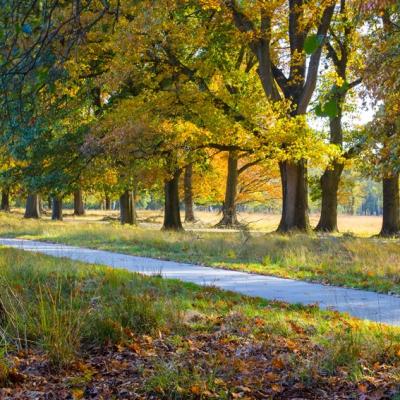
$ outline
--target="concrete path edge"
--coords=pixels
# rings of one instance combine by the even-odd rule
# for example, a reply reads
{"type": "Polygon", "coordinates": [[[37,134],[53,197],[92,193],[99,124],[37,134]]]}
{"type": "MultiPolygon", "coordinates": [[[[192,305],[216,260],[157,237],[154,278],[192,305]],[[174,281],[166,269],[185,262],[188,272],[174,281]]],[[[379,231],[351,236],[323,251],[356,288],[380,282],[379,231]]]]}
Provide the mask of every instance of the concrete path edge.
{"type": "Polygon", "coordinates": [[[72,246],[31,240],[0,238],[0,245],[51,256],[65,258],[90,264],[95,264],[124,269],[134,272],[149,275],[160,275],[165,278],[176,279],[201,285],[212,285],[225,290],[233,291],[250,296],[260,297],[269,300],[276,300],[294,304],[301,304],[305,305],[318,304],[319,308],[346,312],[358,318],[392,325],[400,326],[400,301],[399,297],[361,290],[345,288],[282,278],[208,267],[192,264],[168,261],[72,246]]]}

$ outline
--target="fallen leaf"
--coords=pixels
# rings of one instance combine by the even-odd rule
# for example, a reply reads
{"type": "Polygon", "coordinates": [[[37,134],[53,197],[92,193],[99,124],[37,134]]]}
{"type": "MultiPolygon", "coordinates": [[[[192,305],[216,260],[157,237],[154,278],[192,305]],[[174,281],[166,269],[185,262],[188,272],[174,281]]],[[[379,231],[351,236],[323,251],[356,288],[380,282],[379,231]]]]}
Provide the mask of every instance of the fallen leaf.
{"type": "Polygon", "coordinates": [[[284,364],[281,358],[275,358],[272,360],[272,364],[274,368],[278,369],[282,369],[284,368],[284,364]]]}
{"type": "Polygon", "coordinates": [[[368,386],[365,384],[360,384],[358,385],[358,389],[361,393],[365,393],[364,394],[368,392],[368,386]]]}
{"type": "Polygon", "coordinates": [[[279,393],[282,391],[282,386],[278,384],[273,384],[272,383],[271,388],[274,392],[279,393]]]}
{"type": "Polygon", "coordinates": [[[268,372],[266,375],[266,379],[271,382],[275,382],[279,380],[280,379],[279,375],[273,372],[268,372]]]}
{"type": "Polygon", "coordinates": [[[191,393],[196,395],[200,395],[202,394],[202,390],[201,390],[200,386],[196,385],[193,385],[190,389],[191,393]]]}
{"type": "Polygon", "coordinates": [[[77,399],[78,400],[83,398],[84,394],[84,390],[80,389],[72,389],[72,393],[73,399],[77,399]]]}

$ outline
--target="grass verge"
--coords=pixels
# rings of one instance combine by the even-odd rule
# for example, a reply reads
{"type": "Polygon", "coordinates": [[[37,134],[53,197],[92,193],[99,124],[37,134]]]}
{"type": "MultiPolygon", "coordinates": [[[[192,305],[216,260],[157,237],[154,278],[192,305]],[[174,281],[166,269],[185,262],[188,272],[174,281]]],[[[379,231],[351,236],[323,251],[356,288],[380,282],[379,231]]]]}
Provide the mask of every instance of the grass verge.
{"type": "Polygon", "coordinates": [[[0,249],[0,273],[1,399],[22,398],[35,391],[36,398],[52,393],[55,398],[132,398],[193,399],[272,398],[287,399],[297,397],[310,399],[353,398],[364,395],[375,396],[394,396],[398,392],[400,381],[400,329],[359,321],[346,316],[312,307],[295,306],[249,298],[210,287],[202,288],[195,285],[153,277],[147,277],[105,267],[96,267],[10,249],[0,249]]]}
{"type": "Polygon", "coordinates": [[[197,263],[216,267],[220,267],[290,278],[321,282],[342,286],[354,287],[386,293],[400,294],[400,248],[398,240],[367,238],[359,238],[348,235],[339,236],[335,235],[294,235],[290,236],[240,233],[194,232],[173,233],[125,226],[121,226],[117,223],[93,223],[37,221],[24,220],[19,216],[11,214],[0,214],[0,236],[17,237],[50,241],[157,258],[197,263]]]}

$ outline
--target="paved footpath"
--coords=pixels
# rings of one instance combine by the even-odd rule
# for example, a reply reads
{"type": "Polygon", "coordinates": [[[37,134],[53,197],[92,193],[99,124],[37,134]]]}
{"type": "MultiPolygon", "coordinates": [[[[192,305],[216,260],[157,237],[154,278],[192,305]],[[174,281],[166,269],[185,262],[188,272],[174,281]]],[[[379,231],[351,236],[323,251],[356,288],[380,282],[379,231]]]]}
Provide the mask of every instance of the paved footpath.
{"type": "Polygon", "coordinates": [[[212,285],[225,290],[235,291],[246,295],[259,297],[270,300],[276,300],[298,304],[317,304],[322,308],[346,312],[359,318],[400,326],[400,298],[361,290],[343,288],[274,277],[200,266],[196,265],[121,254],[105,251],[82,248],[65,245],[18,239],[0,239],[0,245],[12,247],[57,257],[63,257],[92,264],[98,264],[127,270],[147,275],[161,275],[166,278],[171,278],[203,285],[212,285]]]}

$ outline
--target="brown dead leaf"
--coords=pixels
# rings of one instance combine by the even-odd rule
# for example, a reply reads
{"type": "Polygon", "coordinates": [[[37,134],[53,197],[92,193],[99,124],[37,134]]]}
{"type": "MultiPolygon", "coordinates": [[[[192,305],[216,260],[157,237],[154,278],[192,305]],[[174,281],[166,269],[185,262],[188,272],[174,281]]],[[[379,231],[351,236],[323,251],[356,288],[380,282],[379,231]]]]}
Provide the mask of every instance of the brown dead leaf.
{"type": "Polygon", "coordinates": [[[222,379],[218,378],[217,377],[214,381],[215,384],[217,385],[221,385],[225,386],[226,384],[222,379]]]}
{"type": "Polygon", "coordinates": [[[140,354],[141,350],[141,347],[139,343],[136,342],[132,342],[134,343],[129,344],[128,348],[132,351],[137,354],[140,354]]]}
{"type": "Polygon", "coordinates": [[[115,347],[117,352],[123,352],[125,350],[124,346],[123,346],[120,344],[116,344],[116,345],[115,347]]]}
{"type": "Polygon", "coordinates": [[[25,381],[26,380],[26,376],[18,371],[16,368],[13,368],[9,371],[8,376],[8,380],[12,383],[16,384],[17,383],[21,383],[25,381]]]}
{"type": "Polygon", "coordinates": [[[145,340],[148,345],[152,345],[153,343],[153,339],[152,337],[147,335],[143,335],[143,339],[145,340]]]}
{"type": "Polygon", "coordinates": [[[276,393],[278,393],[282,392],[283,389],[281,385],[277,384],[272,384],[271,387],[272,391],[276,393]]]}
{"type": "Polygon", "coordinates": [[[304,334],[305,332],[305,330],[300,326],[293,321],[290,321],[290,325],[293,330],[298,334],[304,334]]]}
{"type": "Polygon", "coordinates": [[[280,377],[279,375],[273,372],[268,372],[266,375],[266,380],[268,380],[270,382],[274,382],[279,381],[280,377]]]}
{"type": "Polygon", "coordinates": [[[243,393],[250,393],[252,390],[249,388],[245,386],[239,386],[235,389],[237,389],[237,391],[239,391],[243,393]]]}
{"type": "Polygon", "coordinates": [[[297,343],[289,339],[287,341],[286,339],[286,344],[287,348],[291,350],[292,351],[297,351],[298,349],[297,343]]]}

